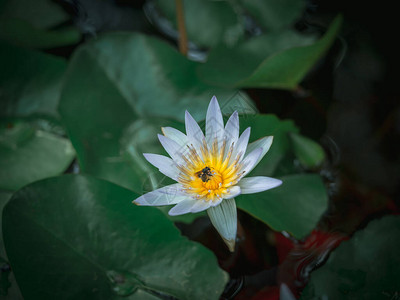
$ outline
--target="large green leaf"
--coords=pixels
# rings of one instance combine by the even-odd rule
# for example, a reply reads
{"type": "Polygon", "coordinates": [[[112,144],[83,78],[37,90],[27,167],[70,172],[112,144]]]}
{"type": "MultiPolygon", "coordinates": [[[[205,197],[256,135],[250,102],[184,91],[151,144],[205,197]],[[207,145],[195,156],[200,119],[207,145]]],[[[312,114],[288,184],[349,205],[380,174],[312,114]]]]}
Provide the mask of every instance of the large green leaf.
{"type": "Polygon", "coordinates": [[[60,58],[34,51],[23,49],[0,42],[0,64],[2,67],[2,72],[0,72],[0,86],[1,90],[0,97],[0,116],[16,116],[20,117],[35,116],[47,116],[56,119],[58,118],[57,107],[59,100],[62,81],[62,77],[66,68],[66,64],[65,60],[60,58]]]}
{"type": "Polygon", "coordinates": [[[18,122],[13,123],[0,123],[0,188],[8,190],[16,190],[27,184],[44,178],[61,174],[70,164],[75,156],[75,152],[70,141],[57,135],[45,131],[33,129],[28,123],[18,122]]]}
{"type": "Polygon", "coordinates": [[[275,174],[278,168],[291,150],[291,146],[289,138],[289,133],[298,132],[298,129],[291,120],[280,120],[274,115],[249,114],[240,117],[240,128],[241,132],[248,127],[251,127],[250,142],[256,141],[256,140],[266,136],[272,136],[274,137],[272,145],[270,149],[265,156],[251,173],[251,175],[271,176],[275,174]]]}
{"type": "Polygon", "coordinates": [[[316,225],[321,216],[327,208],[328,202],[326,191],[321,179],[318,175],[306,174],[299,174],[295,175],[291,175],[279,178],[283,181],[281,186],[261,193],[242,195],[237,198],[237,206],[268,225],[278,231],[287,231],[295,237],[299,239],[304,237],[311,232],[316,225]]]}
{"type": "Polygon", "coordinates": [[[222,46],[213,49],[210,53],[208,61],[204,64],[199,66],[198,72],[203,80],[222,86],[231,87],[251,87],[272,88],[291,89],[295,88],[298,84],[317,61],[329,48],[335,39],[340,27],[341,21],[340,15],[332,23],[328,30],[322,38],[315,42],[313,37],[303,36],[292,31],[274,32],[248,40],[230,50],[222,46]]]}
{"type": "MultiPolygon", "coordinates": [[[[238,42],[244,35],[244,28],[242,20],[236,13],[234,8],[229,1],[216,1],[190,0],[183,3],[185,23],[188,37],[190,41],[201,47],[213,47],[220,43],[231,46],[238,42]]],[[[176,5],[174,0],[155,0],[156,6],[161,12],[170,22],[170,26],[176,30],[177,26],[176,13],[176,5]]]]}
{"type": "Polygon", "coordinates": [[[400,257],[399,253],[400,245],[400,216],[387,216],[377,220],[372,221],[364,230],[355,233],[353,237],[348,241],[342,242],[340,246],[330,254],[328,261],[320,268],[312,273],[310,281],[302,294],[302,299],[391,299],[395,299],[399,296],[400,286],[399,276],[400,272],[400,257]]]}
{"type": "Polygon", "coordinates": [[[10,262],[23,295],[27,299],[119,299],[127,295],[131,299],[155,299],[160,295],[170,295],[180,299],[217,299],[222,292],[227,281],[227,274],[218,267],[215,256],[201,245],[189,241],[180,235],[178,231],[158,209],[151,207],[137,207],[130,202],[139,195],[133,192],[111,183],[90,177],[79,175],[66,175],[37,182],[15,193],[4,209],[3,218],[3,231],[5,244],[10,262]]]}
{"type": "Polygon", "coordinates": [[[238,91],[234,89],[223,89],[205,84],[198,79],[195,70],[198,64],[187,59],[168,44],[158,39],[139,34],[125,33],[113,33],[104,35],[79,48],[74,55],[68,69],[63,97],[65,103],[77,98],[84,105],[85,96],[92,93],[103,94],[106,98],[112,88],[113,94],[119,94],[137,115],[144,116],[159,116],[170,117],[184,120],[184,110],[190,110],[195,118],[199,119],[204,118],[210,100],[213,95],[217,96],[222,107],[235,101],[240,101],[243,110],[252,108],[246,95],[242,94],[238,97],[238,91]],[[104,85],[93,85],[99,78],[104,81],[104,85]],[[84,79],[85,84],[81,84],[75,77],[84,79]],[[98,91],[94,92],[89,90],[91,85],[98,91]]]}
{"type": "Polygon", "coordinates": [[[69,20],[69,15],[58,5],[52,1],[48,0],[38,0],[34,1],[26,0],[2,0],[0,6],[0,38],[14,44],[34,48],[49,48],[74,44],[78,43],[81,38],[81,34],[77,28],[71,27],[66,27],[62,26],[56,29],[52,29],[61,25],[69,20]]]}
{"type": "Polygon", "coordinates": [[[306,5],[306,1],[302,0],[240,0],[240,3],[246,11],[264,31],[274,31],[289,27],[292,25],[301,17],[306,5]]]}

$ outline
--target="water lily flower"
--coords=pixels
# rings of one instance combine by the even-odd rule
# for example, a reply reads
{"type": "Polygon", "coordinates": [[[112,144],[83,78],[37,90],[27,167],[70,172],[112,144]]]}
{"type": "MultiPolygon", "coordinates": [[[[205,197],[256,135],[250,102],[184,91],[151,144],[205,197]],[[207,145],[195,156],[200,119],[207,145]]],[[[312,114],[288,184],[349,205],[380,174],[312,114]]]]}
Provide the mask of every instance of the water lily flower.
{"type": "Polygon", "coordinates": [[[224,127],[222,114],[217,100],[215,96],[211,100],[207,112],[205,134],[187,110],[185,114],[185,120],[186,134],[176,129],[169,127],[162,128],[163,135],[158,135],[159,140],[170,157],[156,154],[144,153],[144,157],[162,173],[176,181],[177,183],[163,187],[145,194],[133,201],[135,204],[149,206],[176,205],[169,210],[169,215],[173,216],[189,213],[196,213],[206,210],[211,221],[227,245],[230,251],[234,251],[237,228],[237,212],[234,197],[244,194],[258,193],[278,186],[283,182],[277,179],[261,176],[244,178],[255,167],[268,151],[273,141],[273,136],[267,136],[249,144],[250,128],[247,128],[239,137],[239,117],[236,111],[232,114],[224,127]]]}

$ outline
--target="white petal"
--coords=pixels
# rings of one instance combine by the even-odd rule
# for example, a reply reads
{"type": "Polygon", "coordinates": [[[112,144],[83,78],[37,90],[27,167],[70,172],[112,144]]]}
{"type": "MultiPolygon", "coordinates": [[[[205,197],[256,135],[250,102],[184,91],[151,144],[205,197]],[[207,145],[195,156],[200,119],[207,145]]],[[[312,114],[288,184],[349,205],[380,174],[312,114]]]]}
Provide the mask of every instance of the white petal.
{"type": "Polygon", "coordinates": [[[196,202],[192,207],[190,212],[195,213],[203,211],[207,209],[211,206],[213,202],[211,201],[200,200],[196,200],[196,202]]]}
{"type": "Polygon", "coordinates": [[[260,176],[254,176],[256,177],[242,178],[238,184],[240,186],[242,195],[243,194],[248,194],[261,192],[270,189],[274,188],[282,184],[282,181],[278,179],[268,177],[260,176]]]}
{"type": "Polygon", "coordinates": [[[143,153],[144,157],[163,174],[177,181],[177,179],[179,175],[179,171],[176,166],[176,165],[172,159],[168,157],[162,155],[147,153],[143,153]]]}
{"type": "MultiPolygon", "coordinates": [[[[273,136],[267,136],[262,138],[261,138],[249,144],[246,151],[246,154],[250,153],[252,151],[257,148],[262,148],[263,150],[260,157],[256,163],[255,162],[255,166],[258,164],[269,150],[272,144],[273,140],[273,136]]],[[[249,173],[251,171],[250,169],[249,173]]]]}
{"type": "Polygon", "coordinates": [[[239,136],[239,120],[238,113],[236,110],[230,117],[227,122],[225,128],[225,133],[224,131],[225,137],[225,139],[230,141],[229,145],[233,142],[237,143],[235,142],[238,140],[239,136]]]}
{"type": "Polygon", "coordinates": [[[206,120],[206,141],[210,147],[215,139],[220,143],[222,143],[224,132],[223,117],[216,97],[214,95],[211,100],[207,111],[206,120]]]}
{"type": "Polygon", "coordinates": [[[222,201],[220,205],[208,208],[207,212],[211,221],[213,225],[221,236],[231,252],[233,252],[235,247],[235,243],[237,230],[237,212],[236,208],[235,199],[233,198],[231,199],[227,199],[222,201]]]}
{"type": "Polygon", "coordinates": [[[243,173],[242,177],[247,175],[254,167],[259,159],[263,151],[263,149],[261,148],[257,148],[251,152],[245,157],[241,163],[242,165],[242,167],[239,172],[243,172],[243,173]]]}
{"type": "Polygon", "coordinates": [[[185,124],[187,137],[190,144],[193,144],[196,149],[198,149],[202,143],[204,138],[205,138],[203,132],[196,121],[193,118],[187,110],[185,113],[185,124]]]}
{"type": "Polygon", "coordinates": [[[181,147],[178,143],[171,139],[159,134],[158,137],[162,145],[166,151],[174,161],[178,164],[183,164],[184,162],[185,161],[181,158],[185,153],[185,151],[187,151],[186,147],[182,146],[181,147]]]}
{"type": "Polygon", "coordinates": [[[182,147],[188,144],[188,139],[186,135],[180,131],[174,128],[170,127],[162,127],[161,129],[164,135],[177,143],[182,147]]]}
{"type": "Polygon", "coordinates": [[[169,210],[168,214],[172,216],[180,215],[185,214],[191,212],[192,207],[195,205],[198,200],[193,200],[192,198],[188,198],[188,199],[179,203],[175,206],[169,210]]]}
{"type": "Polygon", "coordinates": [[[224,157],[225,158],[229,150],[232,143],[236,144],[239,137],[239,120],[238,113],[236,110],[230,117],[227,122],[225,128],[224,135],[224,139],[226,142],[226,147],[224,157]]]}
{"type": "Polygon", "coordinates": [[[247,147],[251,129],[248,127],[240,136],[234,148],[233,153],[230,159],[229,164],[230,164],[238,157],[236,156],[240,154],[240,156],[239,162],[242,160],[245,154],[247,147]]]}
{"type": "Polygon", "coordinates": [[[183,192],[182,193],[182,188],[181,184],[171,184],[173,185],[166,186],[145,194],[134,200],[133,202],[138,205],[151,206],[158,206],[174,204],[178,203],[187,199],[189,199],[187,195],[183,192]]]}
{"type": "Polygon", "coordinates": [[[235,197],[241,194],[241,190],[240,186],[234,186],[229,188],[228,189],[228,193],[224,194],[223,198],[226,199],[230,199],[235,197]]]}

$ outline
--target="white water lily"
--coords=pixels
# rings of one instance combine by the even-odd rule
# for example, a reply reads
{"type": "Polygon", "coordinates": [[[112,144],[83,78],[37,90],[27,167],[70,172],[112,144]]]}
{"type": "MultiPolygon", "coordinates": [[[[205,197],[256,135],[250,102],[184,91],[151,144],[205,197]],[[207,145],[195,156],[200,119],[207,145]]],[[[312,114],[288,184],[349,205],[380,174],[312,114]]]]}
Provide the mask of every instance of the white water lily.
{"type": "Polygon", "coordinates": [[[170,158],[162,155],[145,153],[144,157],[162,173],[178,183],[163,187],[145,194],[133,201],[136,205],[157,206],[176,204],[168,213],[173,216],[189,213],[195,213],[206,210],[213,224],[227,245],[230,251],[234,250],[237,228],[237,215],[234,197],[240,195],[261,192],[279,186],[283,181],[273,178],[260,176],[244,178],[258,163],[268,151],[273,141],[273,136],[267,136],[249,144],[250,128],[247,128],[239,137],[239,119],[238,114],[235,110],[224,127],[221,111],[215,95],[211,100],[207,111],[205,135],[190,113],[186,111],[185,116],[186,134],[170,127],[161,128],[164,135],[157,136],[170,158]]]}

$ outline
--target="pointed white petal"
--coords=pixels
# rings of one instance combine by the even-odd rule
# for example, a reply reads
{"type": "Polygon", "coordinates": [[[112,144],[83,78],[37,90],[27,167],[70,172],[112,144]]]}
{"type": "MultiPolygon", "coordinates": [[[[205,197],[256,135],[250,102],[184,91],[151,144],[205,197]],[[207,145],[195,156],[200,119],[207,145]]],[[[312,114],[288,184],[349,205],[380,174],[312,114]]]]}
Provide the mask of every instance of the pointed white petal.
{"type": "Polygon", "coordinates": [[[147,153],[143,153],[144,157],[163,174],[167,176],[176,181],[179,175],[179,171],[176,166],[176,165],[172,159],[168,157],[162,155],[147,153]]]}
{"type": "MultiPolygon", "coordinates": [[[[249,144],[246,151],[246,155],[252,151],[257,148],[262,148],[263,150],[260,157],[256,163],[255,162],[255,166],[258,164],[269,150],[272,144],[273,140],[273,136],[268,136],[261,138],[249,144]]],[[[251,171],[250,169],[249,173],[251,171]]]]}
{"type": "Polygon", "coordinates": [[[191,212],[192,207],[195,205],[198,200],[193,200],[192,198],[188,198],[188,199],[179,203],[175,206],[169,210],[168,214],[172,216],[180,215],[185,214],[191,212]]]}
{"type": "Polygon", "coordinates": [[[224,131],[225,139],[230,142],[226,144],[230,145],[232,142],[236,143],[239,137],[239,120],[238,113],[239,112],[235,111],[228,120],[225,127],[225,133],[224,131]]]}
{"type": "Polygon", "coordinates": [[[282,184],[282,181],[278,179],[268,177],[260,176],[256,176],[254,177],[242,178],[238,184],[240,186],[242,195],[243,194],[248,194],[261,192],[270,189],[274,188],[282,184]]]}
{"type": "Polygon", "coordinates": [[[185,124],[187,136],[189,143],[189,144],[193,144],[196,149],[198,149],[202,143],[204,138],[204,134],[198,124],[193,118],[187,110],[185,113],[185,124]]]}
{"type": "Polygon", "coordinates": [[[185,155],[186,147],[182,146],[181,147],[178,143],[171,139],[159,134],[158,137],[160,141],[160,142],[166,151],[174,161],[178,164],[182,164],[185,162],[182,158],[183,155],[185,155]]]}
{"type": "Polygon", "coordinates": [[[206,120],[206,140],[209,146],[211,146],[214,140],[217,138],[218,142],[222,142],[224,134],[224,130],[223,119],[221,111],[216,97],[214,95],[211,100],[207,111],[206,120]]]}
{"type": "Polygon", "coordinates": [[[235,197],[241,194],[241,190],[240,186],[234,186],[229,188],[228,189],[228,193],[224,194],[223,198],[226,199],[230,199],[235,197]]]}
{"type": "Polygon", "coordinates": [[[231,252],[233,252],[235,247],[235,243],[237,230],[237,215],[235,199],[231,198],[222,201],[220,205],[208,208],[207,212],[211,221],[213,225],[221,236],[231,252]]]}
{"type": "Polygon", "coordinates": [[[245,157],[241,163],[242,165],[242,167],[239,172],[243,172],[243,173],[242,177],[246,176],[254,167],[259,159],[263,151],[263,149],[261,148],[257,148],[251,152],[245,157]]]}
{"type": "Polygon", "coordinates": [[[162,127],[161,129],[164,135],[177,143],[182,147],[188,144],[188,139],[186,135],[180,131],[174,128],[170,127],[162,127]]]}
{"type": "Polygon", "coordinates": [[[189,199],[187,195],[183,192],[182,193],[182,188],[181,184],[171,184],[173,185],[166,186],[145,194],[139,197],[133,201],[136,205],[151,206],[158,206],[174,204],[178,203],[187,199],[189,199]]]}
{"type": "Polygon", "coordinates": [[[229,164],[236,160],[238,154],[239,155],[240,153],[240,157],[239,162],[242,160],[245,154],[247,147],[251,129],[248,127],[240,136],[234,148],[233,153],[230,159],[229,164]]]}
{"type": "Polygon", "coordinates": [[[203,211],[209,208],[213,202],[211,201],[200,200],[196,200],[196,202],[192,207],[190,212],[195,213],[203,211]]]}
{"type": "Polygon", "coordinates": [[[226,146],[224,155],[224,159],[226,157],[232,144],[236,144],[238,140],[239,136],[239,120],[238,113],[236,110],[230,117],[227,122],[225,128],[224,135],[224,139],[226,142],[226,146]]]}

